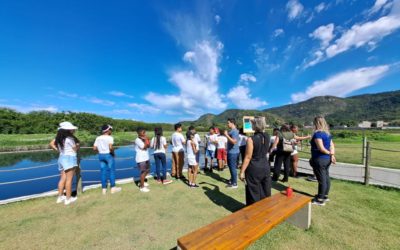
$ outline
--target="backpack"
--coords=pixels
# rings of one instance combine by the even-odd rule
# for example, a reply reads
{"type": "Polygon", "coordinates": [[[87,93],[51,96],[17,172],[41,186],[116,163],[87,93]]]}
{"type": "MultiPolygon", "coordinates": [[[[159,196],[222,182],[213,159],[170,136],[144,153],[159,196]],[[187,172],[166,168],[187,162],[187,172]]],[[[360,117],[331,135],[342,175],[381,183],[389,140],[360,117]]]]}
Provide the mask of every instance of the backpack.
{"type": "Polygon", "coordinates": [[[282,140],[283,152],[292,153],[294,151],[294,147],[293,140],[291,139],[286,139],[284,135],[282,133],[282,140]]]}

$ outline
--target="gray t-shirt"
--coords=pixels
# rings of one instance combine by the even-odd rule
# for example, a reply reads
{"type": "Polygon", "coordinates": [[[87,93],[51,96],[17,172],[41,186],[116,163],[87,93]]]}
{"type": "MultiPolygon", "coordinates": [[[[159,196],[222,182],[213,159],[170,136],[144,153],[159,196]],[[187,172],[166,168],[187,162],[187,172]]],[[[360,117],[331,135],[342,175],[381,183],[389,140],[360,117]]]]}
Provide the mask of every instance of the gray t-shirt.
{"type": "Polygon", "coordinates": [[[236,144],[232,144],[228,139],[228,153],[233,154],[235,154],[240,153],[239,148],[239,131],[237,129],[233,129],[229,132],[229,136],[233,139],[237,141],[237,143],[236,144]]]}

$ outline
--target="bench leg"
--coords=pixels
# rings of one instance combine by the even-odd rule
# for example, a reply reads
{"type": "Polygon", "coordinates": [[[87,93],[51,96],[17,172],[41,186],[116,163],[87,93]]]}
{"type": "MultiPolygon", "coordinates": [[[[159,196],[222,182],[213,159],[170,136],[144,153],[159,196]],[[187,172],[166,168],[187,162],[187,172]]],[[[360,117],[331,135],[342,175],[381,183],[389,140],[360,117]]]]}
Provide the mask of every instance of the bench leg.
{"type": "Polygon", "coordinates": [[[300,228],[305,229],[309,229],[311,225],[311,203],[308,203],[308,204],[291,216],[287,221],[292,224],[300,228]]]}

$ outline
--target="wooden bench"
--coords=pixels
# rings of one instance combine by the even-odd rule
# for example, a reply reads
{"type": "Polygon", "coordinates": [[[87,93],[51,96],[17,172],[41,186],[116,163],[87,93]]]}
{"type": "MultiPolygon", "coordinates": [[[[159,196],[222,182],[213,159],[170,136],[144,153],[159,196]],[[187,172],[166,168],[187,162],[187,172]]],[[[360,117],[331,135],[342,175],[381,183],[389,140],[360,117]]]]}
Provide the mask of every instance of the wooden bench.
{"type": "Polygon", "coordinates": [[[311,198],[294,192],[291,198],[279,193],[242,209],[230,215],[201,228],[178,239],[178,249],[242,249],[254,242],[281,222],[285,220],[303,229],[308,229],[311,224],[311,198]]]}

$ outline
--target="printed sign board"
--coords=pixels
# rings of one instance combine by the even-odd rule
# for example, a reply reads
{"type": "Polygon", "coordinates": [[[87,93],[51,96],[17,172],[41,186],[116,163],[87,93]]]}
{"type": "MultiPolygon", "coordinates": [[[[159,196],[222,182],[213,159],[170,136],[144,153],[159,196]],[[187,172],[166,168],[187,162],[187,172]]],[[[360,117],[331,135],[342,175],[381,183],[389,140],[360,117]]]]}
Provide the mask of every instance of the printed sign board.
{"type": "Polygon", "coordinates": [[[254,133],[253,129],[252,128],[251,120],[254,119],[254,116],[244,116],[243,119],[243,132],[246,133],[254,133]]]}

